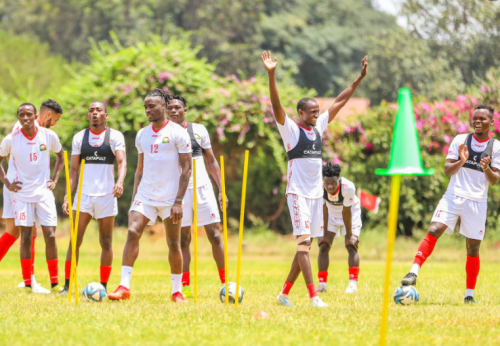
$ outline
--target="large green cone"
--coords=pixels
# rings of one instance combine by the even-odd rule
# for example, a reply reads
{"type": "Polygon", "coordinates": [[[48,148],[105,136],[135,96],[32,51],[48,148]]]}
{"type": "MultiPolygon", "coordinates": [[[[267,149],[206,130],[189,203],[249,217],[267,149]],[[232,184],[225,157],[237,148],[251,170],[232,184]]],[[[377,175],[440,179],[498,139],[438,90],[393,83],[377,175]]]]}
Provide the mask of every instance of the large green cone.
{"type": "Polygon", "coordinates": [[[418,135],[415,120],[413,109],[411,93],[410,89],[406,88],[399,89],[398,100],[398,109],[395,123],[389,163],[389,167],[385,169],[380,168],[375,170],[376,175],[431,175],[435,173],[435,169],[424,169],[421,154],[418,135]]]}

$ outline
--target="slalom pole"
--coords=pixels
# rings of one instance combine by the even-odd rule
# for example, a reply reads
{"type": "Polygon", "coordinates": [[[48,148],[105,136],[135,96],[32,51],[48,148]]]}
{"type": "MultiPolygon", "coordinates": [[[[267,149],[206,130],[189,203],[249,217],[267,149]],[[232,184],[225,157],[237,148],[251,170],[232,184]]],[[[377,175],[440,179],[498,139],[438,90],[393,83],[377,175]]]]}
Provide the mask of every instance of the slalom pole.
{"type": "MultiPolygon", "coordinates": [[[[71,266],[70,279],[70,283],[68,295],[68,302],[71,302],[72,298],[72,288],[74,271],[73,269],[74,255],[73,244],[76,244],[76,239],[75,239],[73,218],[72,203],[71,188],[69,172],[69,168],[67,151],[64,151],[65,174],[66,178],[66,183],[68,203],[69,214],[70,228],[70,235],[72,250],[71,266]]],[[[75,297],[77,294],[75,292],[75,297]]]]}
{"type": "Polygon", "coordinates": [[[227,223],[226,196],[225,181],[224,158],[222,155],[220,158],[221,173],[222,195],[222,200],[223,208],[222,206],[223,220],[224,244],[224,255],[225,277],[225,304],[228,305],[229,303],[228,280],[228,249],[227,245],[228,245],[227,223]]]}
{"type": "Polygon", "coordinates": [[[236,289],[235,302],[235,306],[238,307],[239,301],[239,293],[240,281],[241,265],[242,247],[244,226],[245,208],[246,190],[247,184],[248,166],[249,152],[247,149],[245,152],[244,168],[242,189],[241,204],[240,216],[239,235],[238,251],[237,266],[236,289]]]}
{"type": "Polygon", "coordinates": [[[77,275],[76,252],[76,244],[78,232],[79,220],[81,202],[82,188],[84,172],[85,161],[86,160],[82,159],[80,169],[79,186],[78,191],[77,208],[76,213],[74,230],[75,236],[74,235],[75,240],[72,244],[72,255],[75,260],[71,262],[74,269],[74,286],[75,292],[76,304],[79,304],[78,283],[77,275]]]}
{"type": "Polygon", "coordinates": [[[196,178],[197,174],[196,167],[196,159],[193,159],[193,216],[194,238],[194,293],[193,297],[195,304],[197,301],[197,269],[198,241],[197,230],[198,226],[197,225],[197,185],[196,178]]]}

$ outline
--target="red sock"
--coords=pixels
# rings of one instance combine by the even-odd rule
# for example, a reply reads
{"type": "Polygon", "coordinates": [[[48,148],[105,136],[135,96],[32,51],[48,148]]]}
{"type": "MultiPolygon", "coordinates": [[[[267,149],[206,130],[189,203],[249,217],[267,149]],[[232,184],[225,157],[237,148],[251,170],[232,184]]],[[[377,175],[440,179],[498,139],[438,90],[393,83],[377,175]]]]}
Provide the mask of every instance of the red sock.
{"type": "Polygon", "coordinates": [[[309,292],[309,297],[312,298],[316,297],[317,295],[314,284],[309,284],[311,285],[307,285],[307,288],[309,292]]]}
{"type": "Polygon", "coordinates": [[[359,267],[350,267],[349,270],[349,280],[353,280],[358,281],[359,269],[359,267]]]}
{"type": "Polygon", "coordinates": [[[182,286],[189,286],[190,284],[190,273],[189,271],[187,272],[183,272],[182,279],[182,286]]]}
{"type": "Polygon", "coordinates": [[[225,269],[220,269],[218,270],[219,274],[220,280],[222,284],[225,284],[225,269]]]}
{"type": "Polygon", "coordinates": [[[112,268],[112,266],[105,266],[101,265],[100,268],[100,275],[101,283],[108,283],[108,282],[112,268]]]}
{"type": "Polygon", "coordinates": [[[328,271],[320,271],[319,273],[318,271],[318,276],[320,284],[321,283],[327,283],[328,271]]]}
{"type": "Polygon", "coordinates": [[[10,248],[15,242],[16,238],[10,234],[6,232],[4,232],[0,238],[0,262],[6,254],[10,248]]]}
{"type": "Polygon", "coordinates": [[[21,259],[22,274],[24,282],[26,286],[31,286],[31,271],[32,263],[31,259],[21,259]]]}
{"type": "Polygon", "coordinates": [[[47,260],[48,269],[50,277],[51,284],[55,284],[59,282],[58,279],[58,259],[53,259],[55,260],[47,260]]]}
{"type": "Polygon", "coordinates": [[[36,236],[32,236],[32,244],[31,248],[32,260],[32,265],[31,274],[34,275],[34,271],[35,255],[35,244],[36,236]]]}
{"type": "Polygon", "coordinates": [[[466,267],[466,288],[469,289],[475,289],[476,284],[478,276],[480,269],[480,261],[479,256],[475,257],[473,257],[467,256],[466,267]]]}
{"type": "Polygon", "coordinates": [[[431,235],[430,234],[426,234],[426,235],[422,241],[418,249],[418,251],[415,257],[414,264],[417,264],[421,267],[429,256],[431,255],[434,249],[436,243],[438,239],[431,235]]]}
{"type": "Polygon", "coordinates": [[[65,261],[65,280],[70,280],[71,272],[71,261],[65,261]]]}
{"type": "Polygon", "coordinates": [[[282,290],[282,294],[284,294],[288,295],[290,291],[294,284],[287,281],[286,281],[282,290]]]}

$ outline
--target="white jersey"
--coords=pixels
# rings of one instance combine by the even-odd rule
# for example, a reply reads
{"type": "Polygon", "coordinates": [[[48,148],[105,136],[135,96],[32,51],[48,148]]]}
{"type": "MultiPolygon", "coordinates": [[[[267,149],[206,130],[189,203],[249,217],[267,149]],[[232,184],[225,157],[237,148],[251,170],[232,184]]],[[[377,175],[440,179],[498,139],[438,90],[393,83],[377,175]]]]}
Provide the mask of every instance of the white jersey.
{"type": "Polygon", "coordinates": [[[47,172],[50,168],[50,151],[59,152],[63,150],[58,137],[54,131],[40,127],[36,127],[36,135],[32,138],[26,137],[22,129],[17,130],[7,136],[2,142],[0,149],[0,156],[4,156],[10,155],[12,168],[15,174],[13,181],[19,181],[23,183],[21,190],[11,195],[22,202],[36,203],[40,202],[53,195],[47,187],[47,172]]]}
{"type": "MultiPolygon", "coordinates": [[[[202,149],[211,149],[211,143],[209,135],[207,130],[205,126],[201,124],[192,123],[193,133],[196,141],[202,149]]],[[[206,169],[205,162],[203,156],[198,156],[193,158],[196,160],[197,177],[196,178],[197,187],[201,187],[212,183],[211,182],[209,176],[206,169]]],[[[193,189],[193,171],[189,182],[188,189],[193,189]]],[[[187,126],[185,129],[187,130],[187,126]]]]}
{"type": "Polygon", "coordinates": [[[325,201],[329,214],[336,218],[342,218],[343,207],[350,207],[353,214],[359,210],[360,210],[360,202],[356,194],[356,189],[354,183],[343,177],[341,177],[339,187],[336,193],[331,196],[328,192],[327,194],[329,201],[338,201],[338,193],[342,187],[343,206],[339,205],[333,205],[325,201]]]}
{"type": "MultiPolygon", "coordinates": [[[[7,168],[6,176],[9,181],[13,181],[15,178],[15,173],[14,169],[11,169],[10,163],[7,168]]],[[[17,121],[14,126],[11,132],[12,133],[17,130],[19,130],[23,127],[22,126],[19,121],[17,121]]],[[[40,127],[39,123],[36,119],[35,122],[35,126],[40,127]]],[[[48,171],[47,180],[50,179],[50,168],[48,171]]]]}
{"type": "MultiPolygon", "coordinates": [[[[82,184],[83,195],[92,196],[102,196],[111,194],[115,183],[114,174],[114,165],[100,164],[85,164],[84,177],[82,184]]],[[[114,129],[110,129],[110,145],[112,152],[116,155],[116,150],[121,150],[125,152],[125,141],[122,133],[114,129]]],[[[84,136],[86,130],[82,130],[73,137],[72,146],[72,155],[80,155],[84,136]]],[[[99,147],[103,144],[106,132],[106,128],[101,133],[95,134],[90,128],[88,139],[90,145],[94,147],[99,147]]]]}
{"type": "MultiPolygon", "coordinates": [[[[288,182],[286,192],[288,194],[295,194],[306,198],[315,199],[323,197],[322,178],[322,158],[301,158],[288,161],[287,172],[288,182]]],[[[316,140],[316,135],[312,128],[308,129],[303,128],[285,115],[285,121],[283,125],[277,123],[278,129],[283,140],[284,145],[287,152],[293,149],[298,143],[300,135],[300,131],[304,131],[308,139],[312,141],[316,140]]],[[[326,111],[318,117],[315,127],[321,136],[327,127],[329,119],[329,113],[326,111]]]]}
{"type": "Polygon", "coordinates": [[[178,192],[181,169],[179,162],[179,154],[188,153],[192,152],[190,139],[188,133],[180,125],[168,120],[164,127],[159,130],[155,130],[152,125],[147,126],[139,131],[136,138],[136,146],[139,154],[144,154],[144,159],[143,176],[138,188],[137,195],[144,198],[155,201],[169,201],[175,199],[178,192]]]}
{"type": "MultiPolygon", "coordinates": [[[[458,196],[479,202],[487,202],[487,197],[489,184],[487,181],[484,173],[476,170],[461,167],[456,173],[452,175],[446,193],[458,196]]],[[[459,148],[460,144],[465,144],[467,134],[460,134],[455,137],[450,146],[446,159],[450,159],[459,160],[459,148]]],[[[491,166],[500,169],[500,142],[496,140],[494,142],[491,161],[491,166]]],[[[473,135],[471,143],[472,148],[475,152],[480,153],[484,151],[488,143],[488,140],[479,143],[473,135]]],[[[468,159],[475,159],[471,157],[468,159]]]]}

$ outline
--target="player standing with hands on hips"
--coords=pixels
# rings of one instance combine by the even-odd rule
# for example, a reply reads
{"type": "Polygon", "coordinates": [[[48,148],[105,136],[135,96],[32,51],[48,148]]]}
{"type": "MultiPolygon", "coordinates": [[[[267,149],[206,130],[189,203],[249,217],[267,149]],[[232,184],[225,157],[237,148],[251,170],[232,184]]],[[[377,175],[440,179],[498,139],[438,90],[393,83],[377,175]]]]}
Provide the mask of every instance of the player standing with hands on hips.
{"type": "Polygon", "coordinates": [[[360,76],[346,89],[337,97],[333,105],[320,115],[318,102],[311,98],[302,98],[297,105],[297,109],[299,116],[299,122],[295,123],[289,118],[281,104],[275,76],[275,70],[278,63],[277,58],[272,59],[270,52],[263,52],[261,56],[264,65],[268,72],[271,101],[276,122],[288,156],[287,176],[288,180],[286,192],[287,201],[291,216],[293,228],[293,234],[297,241],[297,251],[293,260],[291,269],[284,286],[277,298],[277,304],[291,306],[288,294],[300,273],[302,272],[310,297],[310,305],[317,307],[324,307],[328,306],[317,295],[314,285],[309,253],[312,238],[323,236],[322,137],[324,131],[340,110],[348,101],[366,74],[368,63],[368,56],[362,60],[362,70],[360,76]]]}

